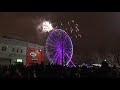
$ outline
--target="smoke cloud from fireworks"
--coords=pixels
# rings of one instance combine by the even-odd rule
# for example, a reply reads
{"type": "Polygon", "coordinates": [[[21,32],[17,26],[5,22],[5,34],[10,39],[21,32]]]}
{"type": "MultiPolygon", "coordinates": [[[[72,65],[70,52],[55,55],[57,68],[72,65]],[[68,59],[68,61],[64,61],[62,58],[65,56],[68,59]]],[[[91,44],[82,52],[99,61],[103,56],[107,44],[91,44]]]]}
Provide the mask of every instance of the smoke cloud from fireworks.
{"type": "Polygon", "coordinates": [[[42,32],[50,32],[53,28],[52,23],[49,22],[51,21],[45,21],[41,22],[37,27],[37,30],[40,30],[42,32]]]}

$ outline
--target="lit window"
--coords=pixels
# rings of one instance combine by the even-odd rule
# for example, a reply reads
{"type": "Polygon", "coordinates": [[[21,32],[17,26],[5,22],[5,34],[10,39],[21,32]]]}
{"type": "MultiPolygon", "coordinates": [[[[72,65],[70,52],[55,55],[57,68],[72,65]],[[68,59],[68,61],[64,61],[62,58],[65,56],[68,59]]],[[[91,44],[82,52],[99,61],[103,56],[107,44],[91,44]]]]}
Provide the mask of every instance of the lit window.
{"type": "Polygon", "coordinates": [[[22,59],[17,59],[17,62],[22,62],[22,59]]]}

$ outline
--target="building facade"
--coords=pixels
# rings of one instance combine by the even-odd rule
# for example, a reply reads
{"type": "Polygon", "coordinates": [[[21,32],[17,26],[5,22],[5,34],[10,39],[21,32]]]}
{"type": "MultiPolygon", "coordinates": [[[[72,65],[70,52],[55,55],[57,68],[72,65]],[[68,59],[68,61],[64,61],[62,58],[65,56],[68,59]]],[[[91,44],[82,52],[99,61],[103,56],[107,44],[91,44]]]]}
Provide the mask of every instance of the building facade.
{"type": "Polygon", "coordinates": [[[31,63],[38,63],[40,64],[44,57],[44,46],[42,46],[35,44],[23,41],[18,40],[13,38],[0,38],[0,64],[5,65],[14,64],[18,62],[21,62],[25,65],[29,65],[31,63]]]}

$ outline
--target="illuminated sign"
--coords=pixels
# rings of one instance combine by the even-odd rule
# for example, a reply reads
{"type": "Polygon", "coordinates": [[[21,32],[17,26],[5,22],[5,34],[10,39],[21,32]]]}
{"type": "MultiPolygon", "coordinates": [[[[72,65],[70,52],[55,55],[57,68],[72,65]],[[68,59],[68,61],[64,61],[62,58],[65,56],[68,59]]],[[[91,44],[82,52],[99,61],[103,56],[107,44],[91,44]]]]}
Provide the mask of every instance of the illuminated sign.
{"type": "Polygon", "coordinates": [[[36,53],[35,52],[31,52],[30,55],[30,56],[35,57],[36,55],[36,53]]]}
{"type": "Polygon", "coordinates": [[[22,59],[17,59],[17,62],[22,62],[22,59]]]}
{"type": "Polygon", "coordinates": [[[35,52],[31,52],[30,55],[33,61],[34,60],[38,60],[37,56],[35,52]]]}

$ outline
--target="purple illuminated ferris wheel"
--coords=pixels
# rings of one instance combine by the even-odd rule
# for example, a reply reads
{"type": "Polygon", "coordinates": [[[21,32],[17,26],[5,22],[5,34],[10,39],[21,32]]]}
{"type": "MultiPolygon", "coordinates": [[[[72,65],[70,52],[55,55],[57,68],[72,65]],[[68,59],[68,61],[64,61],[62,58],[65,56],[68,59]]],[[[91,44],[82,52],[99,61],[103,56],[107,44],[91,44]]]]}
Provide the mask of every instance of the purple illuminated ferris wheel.
{"type": "Polygon", "coordinates": [[[46,44],[45,48],[46,50],[46,54],[48,58],[51,63],[52,64],[56,64],[56,63],[60,65],[64,65],[68,66],[73,65],[75,66],[71,59],[73,54],[73,45],[71,40],[68,34],[63,30],[59,29],[56,29],[52,31],[48,36],[47,41],[46,39],[46,44]]]}

